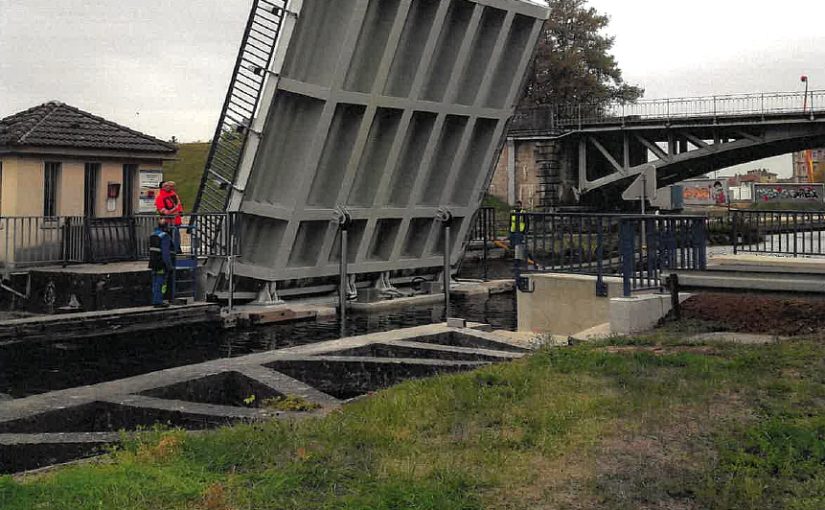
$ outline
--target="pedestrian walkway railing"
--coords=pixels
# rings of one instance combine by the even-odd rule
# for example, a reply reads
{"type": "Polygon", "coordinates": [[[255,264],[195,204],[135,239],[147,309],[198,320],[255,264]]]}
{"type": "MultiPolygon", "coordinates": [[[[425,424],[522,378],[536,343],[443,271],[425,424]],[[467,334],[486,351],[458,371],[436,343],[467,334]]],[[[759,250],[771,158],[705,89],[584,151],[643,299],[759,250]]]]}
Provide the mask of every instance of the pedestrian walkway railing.
{"type": "Polygon", "coordinates": [[[825,211],[802,211],[786,210],[768,211],[746,210],[731,210],[733,248],[734,254],[745,253],[783,255],[796,257],[805,256],[825,256],[825,211]]]}
{"type": "Polygon", "coordinates": [[[512,236],[513,244],[523,246],[521,251],[517,249],[514,270],[520,289],[529,290],[522,274],[527,273],[570,273],[596,276],[596,291],[598,295],[607,296],[606,276],[617,276],[623,278],[623,294],[627,296],[636,291],[659,288],[663,285],[662,274],[664,270],[700,270],[706,268],[706,218],[699,216],[686,216],[552,213],[542,214],[531,213],[522,216],[528,226],[525,234],[512,236]]]}
{"type": "MultiPolygon", "coordinates": [[[[146,260],[149,256],[149,238],[160,218],[156,215],[137,215],[127,217],[89,218],[77,216],[43,217],[0,217],[0,266],[4,271],[21,270],[38,267],[84,263],[102,263],[132,260],[146,260]]],[[[194,258],[223,257],[237,254],[237,215],[230,213],[184,215],[182,224],[175,233],[180,245],[181,255],[194,258]]]]}
{"type": "Polygon", "coordinates": [[[618,101],[608,102],[578,102],[521,109],[517,111],[510,128],[511,132],[550,131],[569,131],[592,125],[624,123],[643,121],[667,121],[704,118],[715,120],[724,117],[763,117],[798,114],[810,118],[816,118],[815,113],[825,113],[825,90],[813,90],[806,93],[802,91],[788,92],[756,93],[639,100],[635,102],[618,101]]]}

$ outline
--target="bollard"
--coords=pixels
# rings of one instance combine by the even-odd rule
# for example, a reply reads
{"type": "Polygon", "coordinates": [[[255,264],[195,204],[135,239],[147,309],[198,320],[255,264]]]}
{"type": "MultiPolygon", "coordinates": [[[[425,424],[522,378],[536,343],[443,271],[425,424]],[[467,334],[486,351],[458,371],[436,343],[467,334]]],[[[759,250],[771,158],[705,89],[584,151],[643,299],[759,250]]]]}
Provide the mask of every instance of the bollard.
{"type": "Polygon", "coordinates": [[[447,208],[440,208],[437,215],[437,220],[442,222],[444,230],[444,256],[443,281],[444,303],[444,320],[448,320],[450,313],[450,289],[451,255],[450,251],[451,245],[450,239],[451,231],[451,225],[453,217],[452,213],[447,208]]]}
{"type": "Polygon", "coordinates": [[[444,231],[444,272],[443,281],[445,316],[445,321],[450,317],[450,274],[451,269],[450,258],[450,240],[451,228],[449,222],[445,222],[444,231]]]}
{"type": "Polygon", "coordinates": [[[679,279],[678,274],[671,274],[668,278],[667,283],[671,296],[671,304],[673,315],[676,321],[681,320],[681,305],[679,297],[679,279]]]}
{"type": "Polygon", "coordinates": [[[340,254],[339,277],[339,314],[340,334],[341,338],[346,337],[348,286],[348,228],[352,222],[351,213],[344,207],[340,206],[334,211],[333,221],[338,224],[340,233],[340,254]]]}
{"type": "Polygon", "coordinates": [[[341,338],[346,337],[346,328],[347,296],[348,292],[347,283],[347,254],[348,234],[347,225],[341,225],[340,238],[341,238],[340,247],[341,254],[340,261],[339,303],[340,331],[341,338]]]}

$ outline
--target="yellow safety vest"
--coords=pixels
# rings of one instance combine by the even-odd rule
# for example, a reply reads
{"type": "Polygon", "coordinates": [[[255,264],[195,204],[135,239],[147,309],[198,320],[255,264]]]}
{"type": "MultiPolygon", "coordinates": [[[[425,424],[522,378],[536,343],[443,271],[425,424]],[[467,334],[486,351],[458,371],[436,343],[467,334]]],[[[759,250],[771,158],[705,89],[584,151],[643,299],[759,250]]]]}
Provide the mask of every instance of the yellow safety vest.
{"type": "Polygon", "coordinates": [[[510,233],[523,233],[526,231],[526,227],[525,216],[526,212],[523,208],[519,210],[514,210],[511,214],[510,233]]]}

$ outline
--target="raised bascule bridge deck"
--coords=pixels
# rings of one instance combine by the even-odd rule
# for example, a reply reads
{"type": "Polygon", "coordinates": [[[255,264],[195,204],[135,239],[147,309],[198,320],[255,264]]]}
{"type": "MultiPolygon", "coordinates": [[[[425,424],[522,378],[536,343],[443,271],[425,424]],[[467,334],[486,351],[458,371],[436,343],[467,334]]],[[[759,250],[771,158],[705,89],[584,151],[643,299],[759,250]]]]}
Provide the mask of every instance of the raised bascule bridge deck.
{"type": "Polygon", "coordinates": [[[336,217],[349,217],[347,250],[348,274],[353,284],[380,281],[390,284],[425,274],[431,277],[442,271],[445,240],[438,212],[451,214],[451,264],[456,264],[488,183],[526,77],[537,39],[549,9],[543,2],[523,0],[300,0],[284,1],[257,0],[252,11],[197,200],[196,212],[225,211],[238,213],[238,257],[234,264],[216,259],[209,267],[213,292],[227,291],[231,264],[234,290],[279,292],[281,296],[335,290],[339,276],[340,232],[336,217]]]}

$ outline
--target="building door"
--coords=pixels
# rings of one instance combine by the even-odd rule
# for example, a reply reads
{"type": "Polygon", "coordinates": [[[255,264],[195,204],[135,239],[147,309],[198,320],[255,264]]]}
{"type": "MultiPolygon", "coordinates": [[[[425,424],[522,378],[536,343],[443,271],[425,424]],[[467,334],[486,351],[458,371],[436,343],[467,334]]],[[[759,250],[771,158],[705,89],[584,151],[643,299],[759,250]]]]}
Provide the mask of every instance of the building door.
{"type": "Polygon", "coordinates": [[[132,216],[134,213],[134,199],[135,183],[138,173],[138,164],[123,164],[122,184],[122,205],[123,203],[122,212],[123,216],[132,216]]]}
{"type": "Polygon", "coordinates": [[[86,163],[85,167],[84,190],[84,216],[89,217],[95,217],[98,191],[98,185],[101,165],[98,163],[86,163]]]}

